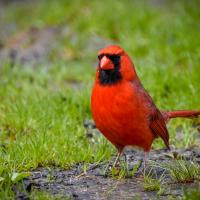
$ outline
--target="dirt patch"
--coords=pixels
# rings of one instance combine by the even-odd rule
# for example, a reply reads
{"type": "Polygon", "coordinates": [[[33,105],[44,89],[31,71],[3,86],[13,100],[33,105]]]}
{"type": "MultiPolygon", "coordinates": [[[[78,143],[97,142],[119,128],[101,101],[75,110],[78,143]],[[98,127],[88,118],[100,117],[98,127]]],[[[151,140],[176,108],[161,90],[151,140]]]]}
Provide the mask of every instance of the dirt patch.
{"type": "MultiPolygon", "coordinates": [[[[89,164],[87,172],[82,174],[83,170],[83,164],[81,163],[76,164],[71,170],[64,170],[57,168],[38,168],[32,171],[32,176],[24,180],[24,185],[27,191],[30,191],[34,189],[45,191],[54,195],[59,194],[63,196],[68,197],[71,199],[122,199],[135,199],[136,197],[140,199],[169,199],[169,197],[180,197],[183,195],[183,191],[188,188],[200,188],[200,183],[198,180],[185,183],[178,183],[173,180],[166,169],[160,168],[160,164],[171,162],[174,159],[172,155],[175,155],[186,160],[195,160],[199,165],[200,161],[200,150],[196,147],[191,149],[177,149],[173,154],[164,150],[153,150],[149,155],[149,164],[146,169],[146,173],[152,172],[155,176],[154,178],[160,179],[158,178],[163,175],[165,184],[161,186],[163,191],[159,194],[157,190],[147,191],[144,188],[144,170],[142,162],[143,156],[143,152],[136,150],[126,150],[126,161],[123,155],[121,159],[122,163],[127,162],[128,168],[128,172],[131,172],[135,166],[139,166],[133,175],[119,179],[119,176],[114,176],[105,172],[106,167],[108,166],[108,162],[97,164],[89,164]]],[[[26,198],[27,194],[18,191],[16,197],[17,199],[26,198]]],[[[111,157],[111,163],[113,163],[115,156],[111,157]]]]}
{"type": "Polygon", "coordinates": [[[8,58],[13,62],[27,63],[31,64],[33,63],[37,63],[40,61],[45,59],[54,48],[56,48],[56,41],[55,43],[56,37],[60,34],[58,34],[61,30],[61,28],[57,27],[49,27],[41,29],[35,28],[33,27],[28,30],[23,32],[21,32],[8,39],[8,40],[5,44],[4,48],[0,51],[0,57],[3,58],[8,58]]]}
{"type": "Polygon", "coordinates": [[[40,28],[32,27],[26,30],[18,32],[15,34],[8,34],[8,32],[12,32],[12,29],[16,28],[14,24],[0,24],[0,28],[4,31],[0,31],[0,47],[0,60],[9,60],[13,63],[28,64],[28,66],[36,66],[42,63],[47,63],[53,59],[60,60],[74,60],[84,57],[92,52],[97,52],[100,48],[112,43],[110,40],[100,37],[96,35],[90,37],[85,43],[86,44],[79,48],[83,50],[74,50],[66,45],[62,44],[67,40],[69,44],[70,43],[77,44],[77,46],[79,42],[77,34],[68,26],[52,26],[40,28]],[[10,35],[7,39],[6,36],[10,35]],[[5,35],[6,37],[2,37],[5,35]]]}

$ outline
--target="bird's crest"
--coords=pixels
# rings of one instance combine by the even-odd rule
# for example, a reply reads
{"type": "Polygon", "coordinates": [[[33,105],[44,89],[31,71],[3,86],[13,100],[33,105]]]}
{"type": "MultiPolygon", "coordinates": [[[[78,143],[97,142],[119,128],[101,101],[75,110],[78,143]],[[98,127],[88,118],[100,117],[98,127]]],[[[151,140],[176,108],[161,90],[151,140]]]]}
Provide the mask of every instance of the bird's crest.
{"type": "Polygon", "coordinates": [[[109,46],[108,46],[102,49],[98,52],[98,55],[106,54],[113,55],[120,55],[124,52],[122,48],[116,45],[111,45],[109,46]]]}

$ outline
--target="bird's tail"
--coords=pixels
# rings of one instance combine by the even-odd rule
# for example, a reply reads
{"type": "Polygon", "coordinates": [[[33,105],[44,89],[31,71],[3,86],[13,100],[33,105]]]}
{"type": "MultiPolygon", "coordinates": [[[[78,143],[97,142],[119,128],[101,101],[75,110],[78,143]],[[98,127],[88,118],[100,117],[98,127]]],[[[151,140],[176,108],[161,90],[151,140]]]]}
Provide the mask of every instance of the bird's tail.
{"type": "Polygon", "coordinates": [[[166,122],[170,120],[172,118],[178,118],[176,117],[185,118],[191,118],[198,117],[200,114],[200,110],[196,111],[190,110],[179,110],[175,111],[168,111],[162,112],[162,114],[166,122]]]}

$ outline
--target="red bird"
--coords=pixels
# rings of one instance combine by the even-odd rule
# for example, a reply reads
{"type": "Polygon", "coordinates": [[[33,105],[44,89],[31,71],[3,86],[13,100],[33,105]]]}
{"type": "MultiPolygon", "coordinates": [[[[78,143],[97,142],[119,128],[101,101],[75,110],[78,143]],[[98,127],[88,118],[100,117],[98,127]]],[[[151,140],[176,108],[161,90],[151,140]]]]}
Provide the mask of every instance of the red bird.
{"type": "Polygon", "coordinates": [[[169,136],[166,124],[171,118],[182,117],[196,117],[200,115],[200,111],[183,110],[177,111],[162,112],[157,108],[149,94],[144,88],[138,77],[133,64],[131,60],[124,50],[118,46],[113,45],[102,49],[98,54],[99,64],[97,67],[96,77],[92,93],[91,104],[92,113],[96,126],[103,134],[118,150],[118,154],[114,165],[116,164],[125,146],[136,146],[142,148],[145,153],[150,151],[153,140],[160,136],[169,150],[169,136]]]}

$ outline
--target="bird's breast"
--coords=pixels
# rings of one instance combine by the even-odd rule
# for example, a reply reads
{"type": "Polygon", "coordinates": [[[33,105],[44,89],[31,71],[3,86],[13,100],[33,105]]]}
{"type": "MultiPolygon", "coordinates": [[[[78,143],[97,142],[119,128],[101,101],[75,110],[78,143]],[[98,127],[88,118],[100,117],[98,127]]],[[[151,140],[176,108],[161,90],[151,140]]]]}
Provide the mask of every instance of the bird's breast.
{"type": "Polygon", "coordinates": [[[138,145],[132,140],[139,140],[145,136],[141,135],[144,130],[149,129],[147,125],[147,119],[145,107],[141,103],[139,99],[133,84],[129,82],[122,82],[122,83],[114,85],[107,86],[103,86],[96,84],[93,89],[91,101],[92,114],[96,124],[97,128],[104,134],[106,138],[110,140],[112,143],[117,144],[123,143],[123,145],[138,145]]]}

